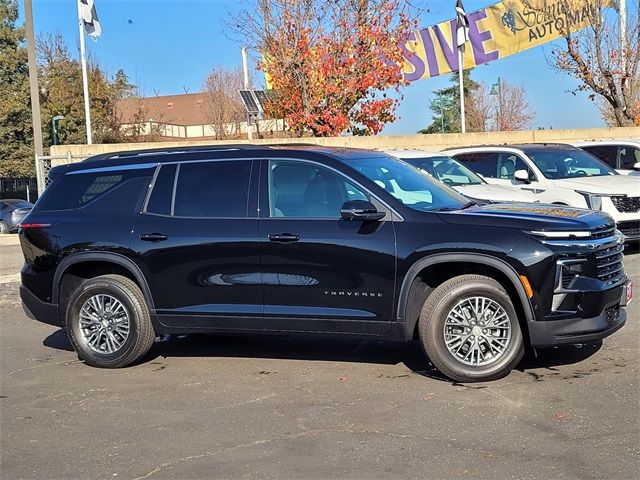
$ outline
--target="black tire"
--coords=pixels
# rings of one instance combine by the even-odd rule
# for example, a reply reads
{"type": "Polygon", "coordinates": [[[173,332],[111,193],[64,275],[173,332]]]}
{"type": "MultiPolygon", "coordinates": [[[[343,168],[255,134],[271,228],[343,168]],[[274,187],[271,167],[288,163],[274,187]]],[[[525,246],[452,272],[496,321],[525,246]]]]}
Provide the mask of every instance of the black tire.
{"type": "Polygon", "coordinates": [[[0,234],[5,234],[9,233],[9,229],[8,226],[6,222],[0,220],[0,234]]]}
{"type": "Polygon", "coordinates": [[[524,342],[516,311],[509,296],[500,283],[491,278],[479,275],[462,275],[448,280],[435,289],[427,299],[422,309],[418,325],[420,342],[426,354],[437,369],[451,379],[460,382],[477,382],[494,380],[506,376],[520,361],[524,354],[524,342]],[[510,338],[503,352],[491,363],[484,365],[469,365],[454,356],[445,343],[445,323],[450,312],[458,305],[468,299],[480,296],[496,302],[506,314],[510,328],[510,338]]]}
{"type": "Polygon", "coordinates": [[[127,366],[135,362],[145,355],[154,343],[155,335],[146,301],[139,287],[131,280],[123,276],[112,274],[96,277],[83,281],[71,295],[67,304],[66,319],[67,334],[79,358],[89,365],[102,368],[118,368],[127,366]],[[90,347],[85,335],[82,334],[80,324],[80,312],[86,301],[96,295],[105,295],[114,298],[123,305],[128,317],[129,332],[121,347],[112,353],[98,352],[90,347]]]}

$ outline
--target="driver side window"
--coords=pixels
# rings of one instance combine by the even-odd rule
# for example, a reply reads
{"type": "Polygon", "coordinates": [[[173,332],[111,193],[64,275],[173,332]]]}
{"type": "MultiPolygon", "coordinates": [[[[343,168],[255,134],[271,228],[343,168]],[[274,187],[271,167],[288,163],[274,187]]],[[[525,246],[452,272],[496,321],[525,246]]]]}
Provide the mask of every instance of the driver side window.
{"type": "Polygon", "coordinates": [[[516,171],[521,170],[527,171],[531,180],[534,180],[532,171],[531,170],[520,156],[508,153],[506,154],[500,154],[498,164],[498,178],[502,179],[513,180],[516,171]]]}
{"type": "Polygon", "coordinates": [[[290,161],[271,161],[269,172],[269,191],[270,217],[275,218],[283,217],[296,218],[328,218],[339,219],[341,208],[344,202],[354,200],[369,200],[368,195],[335,172],[309,163],[290,161]]]}

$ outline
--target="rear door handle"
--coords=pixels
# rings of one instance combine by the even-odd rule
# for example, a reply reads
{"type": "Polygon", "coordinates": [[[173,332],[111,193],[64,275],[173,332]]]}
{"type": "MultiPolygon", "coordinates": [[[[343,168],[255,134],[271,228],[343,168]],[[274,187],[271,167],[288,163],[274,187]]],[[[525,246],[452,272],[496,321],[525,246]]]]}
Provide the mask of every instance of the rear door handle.
{"type": "Polygon", "coordinates": [[[294,242],[298,241],[300,238],[300,236],[294,234],[286,233],[283,233],[279,234],[272,234],[268,235],[269,240],[273,242],[287,243],[294,242]]]}
{"type": "Polygon", "coordinates": [[[158,242],[163,241],[168,239],[168,236],[164,234],[158,233],[149,233],[147,234],[140,234],[140,240],[145,241],[154,242],[158,242]]]}

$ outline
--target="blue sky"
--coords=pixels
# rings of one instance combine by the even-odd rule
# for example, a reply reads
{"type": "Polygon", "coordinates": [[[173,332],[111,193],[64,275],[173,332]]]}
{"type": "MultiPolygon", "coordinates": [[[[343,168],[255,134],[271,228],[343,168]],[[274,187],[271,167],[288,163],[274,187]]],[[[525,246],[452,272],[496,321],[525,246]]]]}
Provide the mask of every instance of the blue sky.
{"type": "MultiPolygon", "coordinates": [[[[215,65],[235,66],[241,64],[240,47],[226,25],[241,7],[243,2],[235,0],[94,0],[103,31],[102,37],[96,42],[87,41],[88,52],[111,75],[121,67],[139,87],[142,95],[151,96],[158,92],[163,95],[200,91],[207,72],[215,65]]],[[[583,128],[603,126],[599,111],[584,93],[574,95],[569,92],[577,86],[577,82],[567,75],[555,71],[544,56],[551,50],[547,45],[476,68],[473,75],[475,79],[492,84],[500,77],[506,82],[524,86],[530,103],[535,113],[534,127],[556,128],[583,128]]],[[[431,123],[431,113],[428,107],[432,92],[448,84],[450,75],[415,82],[403,90],[404,97],[398,110],[399,120],[385,128],[383,134],[411,134],[431,123]]],[[[34,21],[36,34],[61,32],[72,52],[77,52],[78,40],[76,0],[33,0],[34,21]]],[[[421,16],[421,27],[454,17],[454,0],[414,0],[413,5],[425,5],[428,10],[421,16]]],[[[464,0],[465,7],[468,12],[496,3],[490,0],[464,0]]],[[[258,71],[254,76],[262,83],[262,75],[258,71]]]]}

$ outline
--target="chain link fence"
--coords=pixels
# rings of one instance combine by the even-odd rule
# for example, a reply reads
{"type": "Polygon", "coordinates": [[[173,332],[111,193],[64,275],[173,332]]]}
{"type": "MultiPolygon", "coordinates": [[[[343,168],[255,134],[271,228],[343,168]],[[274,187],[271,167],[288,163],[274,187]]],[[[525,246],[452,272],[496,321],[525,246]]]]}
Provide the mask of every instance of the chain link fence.
{"type": "Polygon", "coordinates": [[[65,155],[58,155],[40,156],[36,155],[36,175],[38,191],[38,195],[39,197],[49,184],[50,181],[49,174],[50,169],[55,166],[60,165],[78,162],[87,158],[86,154],[81,156],[77,155],[72,155],[70,151],[65,155]]]}

